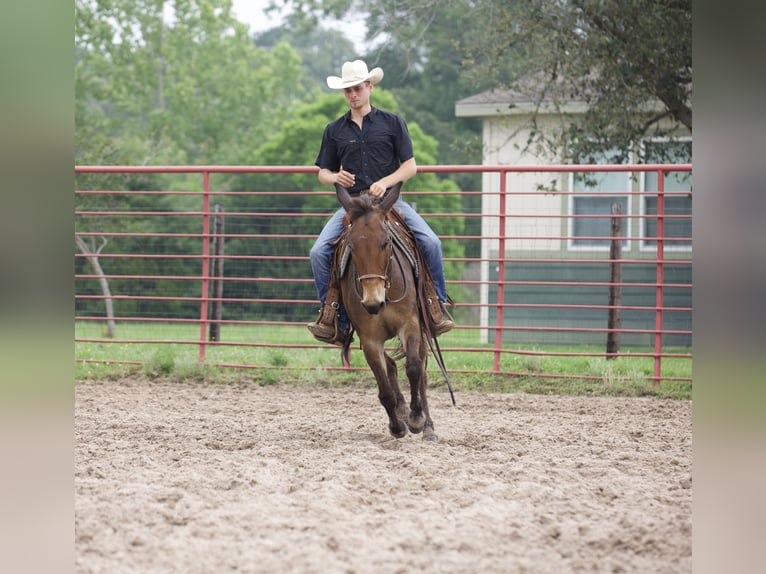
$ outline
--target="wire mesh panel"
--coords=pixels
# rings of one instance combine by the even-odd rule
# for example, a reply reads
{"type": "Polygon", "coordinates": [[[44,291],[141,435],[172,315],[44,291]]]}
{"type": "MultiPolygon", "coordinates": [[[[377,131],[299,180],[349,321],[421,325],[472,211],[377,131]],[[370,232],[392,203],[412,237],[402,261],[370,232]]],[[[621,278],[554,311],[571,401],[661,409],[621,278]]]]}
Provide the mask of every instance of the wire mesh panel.
{"type": "MultiPolygon", "coordinates": [[[[438,191],[407,183],[404,195],[441,237],[448,285],[458,327],[440,340],[444,352],[482,358],[453,362],[453,372],[562,377],[588,376],[577,372],[551,372],[529,357],[573,356],[582,358],[647,357],[652,367],[643,375],[656,381],[678,377],[662,369],[662,359],[691,359],[691,186],[689,165],[583,166],[426,166],[419,169],[447,179],[454,173],[475,175],[475,188],[459,191],[438,191]],[[620,333],[621,348],[614,354],[603,350],[608,333],[620,333]],[[619,323],[613,323],[615,305],[609,301],[619,291],[619,323]],[[613,281],[615,267],[620,268],[619,281],[613,281]]],[[[80,364],[171,362],[175,368],[204,364],[219,367],[341,369],[336,355],[313,339],[304,325],[315,318],[319,305],[307,253],[326,220],[338,207],[333,193],[317,184],[315,167],[134,167],[78,166],[76,198],[75,303],[77,360],[80,364]]]]}

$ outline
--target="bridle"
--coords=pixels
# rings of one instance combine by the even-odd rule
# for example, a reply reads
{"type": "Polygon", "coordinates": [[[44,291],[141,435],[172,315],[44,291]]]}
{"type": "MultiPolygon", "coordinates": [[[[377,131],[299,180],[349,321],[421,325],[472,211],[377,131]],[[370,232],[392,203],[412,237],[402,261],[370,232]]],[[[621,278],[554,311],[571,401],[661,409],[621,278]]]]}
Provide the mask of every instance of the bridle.
{"type": "Polygon", "coordinates": [[[387,263],[383,274],[370,273],[361,275],[355,275],[354,288],[356,292],[357,296],[361,297],[358,286],[360,282],[369,279],[379,279],[385,282],[384,288],[386,292],[386,301],[389,303],[395,303],[401,301],[408,292],[406,282],[405,283],[405,289],[401,296],[395,300],[388,300],[387,293],[391,285],[390,269],[392,260],[395,259],[401,271],[403,272],[402,263],[396,253],[394,246],[394,242],[389,230],[389,241],[387,263]]]}
{"type": "MultiPolygon", "coordinates": [[[[365,274],[357,277],[357,281],[362,281],[368,279],[380,279],[385,281],[385,288],[387,291],[390,286],[390,278],[387,273],[388,266],[386,270],[386,275],[372,274],[365,274]]],[[[389,258],[389,266],[390,264],[390,256],[389,258]]]]}
{"type": "MultiPolygon", "coordinates": [[[[379,279],[385,282],[384,290],[388,291],[390,284],[390,279],[389,272],[391,259],[393,256],[393,244],[389,231],[388,233],[388,237],[387,260],[386,267],[383,274],[368,273],[360,276],[356,276],[355,286],[359,282],[369,279],[379,279]]],[[[353,259],[353,248],[351,251],[353,259]]],[[[358,288],[357,293],[358,295],[358,288]]]]}

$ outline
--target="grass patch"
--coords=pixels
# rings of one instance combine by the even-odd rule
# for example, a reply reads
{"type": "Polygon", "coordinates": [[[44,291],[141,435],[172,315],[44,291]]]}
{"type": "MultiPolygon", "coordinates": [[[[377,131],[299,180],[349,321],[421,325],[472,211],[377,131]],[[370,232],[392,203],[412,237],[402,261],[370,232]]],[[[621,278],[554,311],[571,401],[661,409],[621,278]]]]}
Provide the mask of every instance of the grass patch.
{"type": "MultiPolygon", "coordinates": [[[[341,371],[340,348],[327,346],[308,347],[316,343],[304,328],[299,326],[256,327],[226,326],[222,334],[223,345],[207,345],[202,363],[198,344],[199,328],[191,324],[118,324],[115,341],[79,342],[75,343],[75,379],[111,379],[141,374],[146,376],[215,382],[247,382],[263,385],[281,384],[336,387],[354,385],[375,386],[374,380],[357,345],[352,351],[351,366],[361,370],[341,371]],[[276,345],[307,345],[299,348],[247,346],[248,343],[276,345]]],[[[439,340],[454,389],[490,392],[515,392],[601,396],[652,396],[686,400],[691,399],[692,381],[664,380],[656,386],[651,379],[654,373],[654,359],[650,356],[621,356],[613,360],[603,358],[604,349],[593,346],[537,346],[505,348],[499,358],[499,371],[506,374],[493,374],[495,357],[490,345],[479,343],[478,331],[456,330],[439,340]]],[[[692,360],[687,357],[664,357],[662,361],[662,376],[671,379],[691,379],[692,360]]],[[[75,329],[77,339],[100,339],[100,328],[96,323],[78,322],[75,329]]],[[[446,388],[444,377],[433,359],[429,363],[429,383],[431,387],[446,388]]],[[[624,355],[647,353],[649,349],[623,349],[624,355]]],[[[684,348],[672,351],[681,354],[689,354],[691,350],[684,348]]],[[[401,367],[400,378],[405,378],[401,367]]]]}

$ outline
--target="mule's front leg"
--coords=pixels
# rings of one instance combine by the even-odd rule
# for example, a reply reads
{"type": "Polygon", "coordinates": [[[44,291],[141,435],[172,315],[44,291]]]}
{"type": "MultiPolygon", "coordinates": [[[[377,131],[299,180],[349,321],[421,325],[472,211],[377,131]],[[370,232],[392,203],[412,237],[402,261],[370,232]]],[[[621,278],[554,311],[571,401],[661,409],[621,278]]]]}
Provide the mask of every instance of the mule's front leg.
{"type": "Polygon", "coordinates": [[[386,366],[386,358],[382,344],[380,346],[368,344],[363,344],[363,350],[367,361],[374,375],[378,385],[378,397],[389,418],[389,430],[394,437],[401,438],[407,434],[407,425],[399,417],[397,413],[397,396],[395,391],[389,381],[388,372],[386,366]]]}
{"type": "Polygon", "coordinates": [[[399,419],[403,421],[408,418],[409,410],[403,395],[398,384],[398,372],[396,364],[392,358],[386,354],[385,357],[387,368],[389,384],[396,398],[396,412],[399,419]]]}
{"type": "Polygon", "coordinates": [[[427,376],[422,361],[418,358],[412,360],[408,357],[406,365],[406,372],[410,383],[411,395],[410,410],[407,422],[410,432],[416,434],[422,431],[426,421],[426,417],[423,411],[423,406],[421,398],[421,394],[422,380],[427,376]]]}
{"type": "Polygon", "coordinates": [[[409,429],[412,433],[419,433],[422,431],[426,421],[426,417],[423,412],[423,407],[421,397],[421,391],[422,383],[426,377],[426,363],[424,359],[424,348],[422,344],[422,336],[418,325],[418,329],[414,332],[410,332],[402,339],[406,354],[406,361],[405,365],[407,378],[408,378],[411,392],[410,411],[407,421],[409,429]]]}
{"type": "MultiPolygon", "coordinates": [[[[438,436],[435,434],[433,422],[431,418],[428,404],[427,391],[427,370],[424,365],[419,387],[419,396],[421,409],[416,420],[419,427],[419,431],[413,431],[413,423],[409,421],[409,427],[412,432],[423,432],[423,440],[439,442],[438,436]]],[[[409,420],[413,419],[412,413],[409,420]]]]}
{"type": "Polygon", "coordinates": [[[435,432],[433,422],[431,418],[428,404],[427,391],[427,377],[424,375],[421,385],[421,399],[423,407],[423,411],[425,416],[425,422],[423,432],[423,440],[438,442],[439,439],[435,432]]]}
{"type": "Polygon", "coordinates": [[[406,370],[410,385],[411,393],[410,413],[407,422],[409,429],[413,434],[423,432],[423,440],[439,440],[434,431],[434,426],[430,416],[427,398],[427,351],[422,338],[418,339],[414,337],[408,341],[406,370]]]}

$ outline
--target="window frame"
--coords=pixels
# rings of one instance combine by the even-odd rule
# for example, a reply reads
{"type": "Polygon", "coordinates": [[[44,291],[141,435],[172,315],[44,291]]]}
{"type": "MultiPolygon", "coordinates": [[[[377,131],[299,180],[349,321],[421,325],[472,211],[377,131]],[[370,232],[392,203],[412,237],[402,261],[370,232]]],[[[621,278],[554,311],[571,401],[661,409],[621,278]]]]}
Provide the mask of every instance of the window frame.
{"type": "MultiPolygon", "coordinates": [[[[624,234],[622,244],[623,253],[631,251],[634,241],[630,240],[633,236],[631,221],[631,216],[633,209],[631,198],[631,183],[634,173],[630,171],[620,172],[573,172],[569,173],[568,182],[569,192],[567,208],[567,250],[581,252],[585,251],[600,252],[608,252],[610,248],[610,236],[604,236],[604,240],[595,240],[599,244],[577,244],[578,240],[575,236],[575,227],[576,221],[575,204],[577,199],[584,198],[598,198],[612,200],[616,199],[623,200],[626,206],[626,212],[622,214],[624,218],[624,234]],[[592,174],[612,174],[624,176],[624,192],[620,194],[619,190],[599,191],[575,191],[575,179],[576,175],[586,176],[592,174]]],[[[602,165],[615,165],[607,162],[602,165]]]]}

